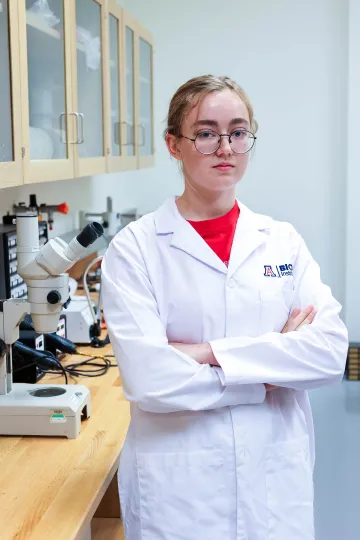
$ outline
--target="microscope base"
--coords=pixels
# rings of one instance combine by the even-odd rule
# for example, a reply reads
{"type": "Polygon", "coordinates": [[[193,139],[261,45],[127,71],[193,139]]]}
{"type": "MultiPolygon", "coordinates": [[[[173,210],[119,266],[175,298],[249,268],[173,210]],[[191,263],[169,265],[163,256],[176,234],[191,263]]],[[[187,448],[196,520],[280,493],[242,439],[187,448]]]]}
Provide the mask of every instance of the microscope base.
{"type": "Polygon", "coordinates": [[[46,436],[65,437],[75,439],[80,434],[82,417],[88,418],[91,412],[90,395],[89,389],[82,385],[47,385],[14,383],[11,393],[4,395],[0,395],[0,435],[27,436],[46,436]]]}

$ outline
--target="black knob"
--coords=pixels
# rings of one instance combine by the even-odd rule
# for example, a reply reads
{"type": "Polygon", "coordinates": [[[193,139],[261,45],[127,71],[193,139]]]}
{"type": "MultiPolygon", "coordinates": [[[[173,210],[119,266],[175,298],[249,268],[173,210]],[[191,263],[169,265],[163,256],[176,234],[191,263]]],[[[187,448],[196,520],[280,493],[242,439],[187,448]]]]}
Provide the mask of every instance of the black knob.
{"type": "Polygon", "coordinates": [[[52,304],[53,305],[59,303],[61,300],[61,295],[58,290],[53,290],[48,293],[47,298],[48,303],[52,304]]]}

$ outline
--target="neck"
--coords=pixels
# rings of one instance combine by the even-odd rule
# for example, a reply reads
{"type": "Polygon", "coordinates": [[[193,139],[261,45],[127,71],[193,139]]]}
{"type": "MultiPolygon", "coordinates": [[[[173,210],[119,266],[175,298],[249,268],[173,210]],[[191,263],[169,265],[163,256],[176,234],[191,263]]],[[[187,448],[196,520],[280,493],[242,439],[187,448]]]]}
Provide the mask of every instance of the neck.
{"type": "Polygon", "coordinates": [[[235,190],[231,189],[221,193],[216,193],[212,192],[204,193],[191,191],[185,187],[184,193],[176,200],[176,203],[180,214],[187,220],[191,220],[195,221],[200,220],[214,219],[224,215],[230,211],[234,207],[235,201],[235,190]]]}

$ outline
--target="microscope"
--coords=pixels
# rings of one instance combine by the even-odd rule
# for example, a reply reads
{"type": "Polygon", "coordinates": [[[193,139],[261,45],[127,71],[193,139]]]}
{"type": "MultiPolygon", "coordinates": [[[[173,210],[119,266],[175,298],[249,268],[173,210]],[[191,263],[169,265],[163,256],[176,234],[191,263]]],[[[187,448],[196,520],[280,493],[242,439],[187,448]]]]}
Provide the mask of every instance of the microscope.
{"type": "Polygon", "coordinates": [[[12,383],[12,346],[19,338],[19,326],[26,315],[30,313],[36,332],[43,334],[56,332],[61,310],[69,300],[69,285],[67,272],[84,253],[87,247],[103,234],[103,227],[97,222],[90,223],[68,244],[59,238],[53,238],[39,249],[38,216],[34,213],[20,213],[16,214],[18,274],[22,277],[28,288],[28,299],[9,299],[0,301],[0,435],[29,436],[65,436],[69,438],[76,438],[80,432],[82,417],[88,418],[90,414],[90,390],[82,385],[44,385],[12,383]]]}

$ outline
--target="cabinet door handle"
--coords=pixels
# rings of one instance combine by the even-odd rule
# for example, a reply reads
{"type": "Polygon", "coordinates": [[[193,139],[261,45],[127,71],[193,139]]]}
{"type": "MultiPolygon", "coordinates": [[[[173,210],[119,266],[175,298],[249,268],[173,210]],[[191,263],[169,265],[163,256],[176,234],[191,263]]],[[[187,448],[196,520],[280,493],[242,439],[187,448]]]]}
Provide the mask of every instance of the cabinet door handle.
{"type": "Polygon", "coordinates": [[[120,137],[119,132],[121,124],[118,122],[114,122],[114,127],[113,125],[114,133],[114,142],[116,145],[120,145],[120,137]]]}
{"type": "Polygon", "coordinates": [[[141,128],[142,134],[142,138],[140,143],[139,141],[138,147],[143,147],[145,146],[146,138],[146,129],[144,125],[143,124],[139,124],[138,127],[141,128]]]}
{"type": "Polygon", "coordinates": [[[60,134],[61,142],[64,144],[79,144],[79,124],[78,119],[79,113],[75,112],[71,112],[69,113],[61,113],[60,118],[60,134]],[[63,129],[63,119],[67,120],[67,116],[75,116],[76,120],[77,132],[77,139],[73,141],[68,141],[66,137],[64,137],[63,132],[67,135],[67,128],[68,124],[66,120],[65,125],[65,129],[63,129]]]}
{"type": "Polygon", "coordinates": [[[84,115],[81,113],[75,113],[77,116],[78,133],[78,137],[77,144],[83,144],[84,142],[84,115]],[[79,134],[79,124],[80,126],[80,137],[79,134]],[[79,119],[80,117],[80,121],[79,123],[79,119]]]}
{"type": "Polygon", "coordinates": [[[129,126],[128,122],[124,121],[122,121],[121,124],[126,126],[126,136],[127,134],[126,140],[127,138],[126,142],[123,143],[122,146],[132,146],[133,144],[133,136],[131,141],[128,140],[128,126],[129,126]]]}
{"type": "Polygon", "coordinates": [[[66,133],[67,135],[67,124],[66,119],[67,113],[63,112],[62,114],[61,112],[59,119],[60,135],[60,139],[62,144],[67,144],[66,133]],[[63,119],[65,119],[65,125],[63,128],[63,119]],[[65,133],[65,137],[64,135],[65,133]]]}

